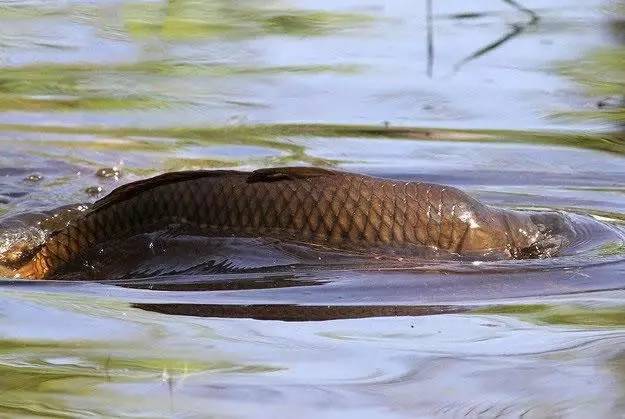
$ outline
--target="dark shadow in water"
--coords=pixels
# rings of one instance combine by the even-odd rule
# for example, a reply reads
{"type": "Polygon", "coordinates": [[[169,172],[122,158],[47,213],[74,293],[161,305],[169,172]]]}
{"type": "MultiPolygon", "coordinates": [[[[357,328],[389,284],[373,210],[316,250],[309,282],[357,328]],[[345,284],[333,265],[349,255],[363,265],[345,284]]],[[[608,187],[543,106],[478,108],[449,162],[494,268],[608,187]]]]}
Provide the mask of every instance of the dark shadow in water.
{"type": "Polygon", "coordinates": [[[411,316],[466,312],[472,307],[489,305],[496,301],[512,299],[557,296],[625,289],[625,262],[617,256],[615,261],[592,265],[582,259],[572,259],[568,267],[550,269],[548,261],[537,261],[530,266],[516,262],[494,266],[465,266],[458,270],[399,269],[395,271],[373,270],[320,270],[313,273],[306,269],[301,274],[235,274],[217,275],[213,277],[190,275],[99,282],[71,281],[1,281],[0,289],[28,288],[33,291],[84,294],[118,299],[138,308],[168,314],[213,317],[227,317],[297,321],[305,321],[386,316],[411,316]]]}
{"type": "Polygon", "coordinates": [[[233,318],[249,318],[259,320],[304,321],[317,321],[374,317],[420,316],[442,314],[461,313],[469,310],[459,306],[413,306],[391,305],[347,306],[335,306],[327,305],[311,306],[291,304],[265,304],[243,305],[197,304],[156,304],[134,303],[132,307],[163,314],[202,317],[233,318]]]}
{"type": "Polygon", "coordinates": [[[153,291],[222,291],[255,290],[281,288],[297,287],[321,285],[329,281],[300,278],[292,275],[284,275],[266,276],[247,278],[243,278],[239,275],[220,275],[219,278],[213,279],[209,277],[203,277],[201,281],[178,281],[174,280],[170,277],[158,278],[147,280],[143,279],[133,280],[117,280],[109,282],[102,282],[126,288],[152,290],[153,291]]]}

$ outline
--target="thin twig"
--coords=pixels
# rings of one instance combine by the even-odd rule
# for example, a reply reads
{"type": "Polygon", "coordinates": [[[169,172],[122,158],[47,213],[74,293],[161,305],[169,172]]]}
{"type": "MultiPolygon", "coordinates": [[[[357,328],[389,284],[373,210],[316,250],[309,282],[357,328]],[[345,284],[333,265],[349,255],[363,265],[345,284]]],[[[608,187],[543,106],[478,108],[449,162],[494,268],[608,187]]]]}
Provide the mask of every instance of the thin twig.
{"type": "Polygon", "coordinates": [[[526,8],[518,3],[514,0],[501,0],[507,3],[531,17],[527,23],[519,23],[511,25],[511,30],[500,38],[482,48],[481,48],[459,62],[454,67],[454,72],[456,72],[463,66],[469,62],[474,60],[502,45],[512,39],[520,35],[530,27],[535,25],[539,20],[539,16],[533,10],[526,8]]]}
{"type": "Polygon", "coordinates": [[[433,35],[432,12],[432,0],[426,0],[426,11],[427,33],[427,75],[431,78],[433,74],[434,46],[433,48],[433,35]]]}
{"type": "Polygon", "coordinates": [[[532,24],[536,23],[540,18],[538,14],[532,10],[523,6],[515,1],[516,0],[501,0],[508,4],[517,9],[530,16],[530,22],[528,23],[532,24]]]}

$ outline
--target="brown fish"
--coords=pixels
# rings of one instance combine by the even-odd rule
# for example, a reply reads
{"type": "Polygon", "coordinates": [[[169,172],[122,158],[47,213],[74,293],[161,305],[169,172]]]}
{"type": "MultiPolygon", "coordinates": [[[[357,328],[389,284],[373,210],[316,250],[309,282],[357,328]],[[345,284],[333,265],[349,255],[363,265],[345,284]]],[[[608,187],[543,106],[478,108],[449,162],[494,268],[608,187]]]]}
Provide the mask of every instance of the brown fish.
{"type": "Polygon", "coordinates": [[[546,257],[556,252],[573,233],[566,217],[558,213],[528,213],[495,208],[481,203],[456,188],[431,183],[398,181],[316,168],[293,167],[264,169],[251,172],[231,171],[193,171],[168,173],[119,187],[65,227],[55,232],[39,247],[31,260],[16,271],[16,277],[39,279],[52,278],[90,249],[108,240],[125,238],[161,229],[171,224],[182,225],[196,233],[208,236],[263,237],[294,243],[302,243],[355,252],[385,252],[404,255],[444,255],[475,258],[500,259],[546,257]]]}

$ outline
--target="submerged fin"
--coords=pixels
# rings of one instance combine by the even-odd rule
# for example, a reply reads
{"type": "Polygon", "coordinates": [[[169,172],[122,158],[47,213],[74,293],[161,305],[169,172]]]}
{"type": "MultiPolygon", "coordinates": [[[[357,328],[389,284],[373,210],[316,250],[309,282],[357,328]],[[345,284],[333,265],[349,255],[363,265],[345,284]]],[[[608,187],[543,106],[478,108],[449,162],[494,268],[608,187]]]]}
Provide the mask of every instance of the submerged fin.
{"type": "Polygon", "coordinates": [[[312,167],[285,167],[281,168],[273,168],[259,169],[253,172],[248,176],[247,181],[249,183],[264,182],[271,182],[283,180],[289,180],[304,179],[325,176],[332,176],[337,174],[337,172],[330,170],[312,167]]]}
{"type": "Polygon", "coordinates": [[[150,278],[159,277],[164,277],[176,275],[198,275],[221,274],[233,274],[244,273],[255,270],[252,268],[241,267],[227,259],[222,260],[208,260],[189,266],[160,266],[162,265],[138,267],[122,275],[117,275],[117,278],[122,279],[150,278]]]}

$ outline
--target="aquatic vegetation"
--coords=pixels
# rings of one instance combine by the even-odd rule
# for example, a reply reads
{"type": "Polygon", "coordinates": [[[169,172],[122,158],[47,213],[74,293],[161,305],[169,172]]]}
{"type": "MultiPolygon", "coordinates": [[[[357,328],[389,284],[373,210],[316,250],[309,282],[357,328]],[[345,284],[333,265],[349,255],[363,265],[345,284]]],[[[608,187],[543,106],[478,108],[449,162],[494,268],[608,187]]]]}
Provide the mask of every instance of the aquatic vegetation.
{"type": "Polygon", "coordinates": [[[610,123],[617,123],[619,124],[625,122],[625,108],[618,108],[616,109],[602,109],[579,111],[559,112],[553,115],[559,118],[567,118],[579,120],[598,121],[602,121],[610,123]]]}
{"type": "Polygon", "coordinates": [[[100,71],[107,69],[92,65],[66,65],[40,64],[31,66],[3,69],[0,73],[0,111],[14,110],[31,111],[56,111],[95,110],[104,111],[156,107],[163,106],[164,102],[154,97],[129,93],[116,89],[103,89],[95,84],[95,78],[108,76],[100,71]]]}
{"type": "Polygon", "coordinates": [[[213,63],[203,64],[168,61],[144,61],[131,64],[39,64],[3,69],[0,73],[0,112],[12,110],[39,112],[97,111],[101,112],[144,109],[159,109],[180,104],[174,91],[170,96],[147,89],[143,92],[133,92],[134,88],[130,88],[133,78],[145,76],[172,77],[202,76],[207,77],[230,77],[257,74],[307,73],[314,74],[330,72],[341,74],[349,74],[359,71],[359,67],[351,65],[304,65],[264,67],[250,67],[213,63]]]}
{"type": "Polygon", "coordinates": [[[596,209],[590,209],[586,208],[574,207],[573,206],[560,208],[563,210],[580,213],[585,213],[593,216],[600,219],[607,220],[611,224],[625,224],[625,214],[617,212],[609,211],[603,211],[596,209]]]}
{"type": "Polygon", "coordinates": [[[14,2],[3,2],[0,6],[0,19],[29,19],[47,16],[65,16],[70,10],[70,8],[66,2],[45,1],[16,1],[14,2]]]}
{"type": "MultiPolygon", "coordinates": [[[[607,122],[620,124],[625,123],[625,47],[620,45],[593,50],[580,60],[560,64],[559,69],[561,73],[583,86],[587,93],[595,98],[595,104],[594,109],[584,109],[557,113],[555,116],[587,120],[602,120],[607,122]]],[[[618,36],[622,34],[623,28],[621,23],[625,12],[625,8],[620,4],[611,11],[612,19],[611,24],[613,33],[618,36]]]]}
{"type": "Polygon", "coordinates": [[[540,313],[544,312],[549,309],[549,305],[545,304],[506,304],[480,308],[473,311],[473,313],[488,314],[508,314],[527,315],[540,313]]]}
{"type": "Polygon", "coordinates": [[[228,373],[259,373],[275,371],[277,369],[258,365],[238,365],[226,360],[196,360],[189,358],[175,358],[145,357],[151,344],[147,341],[122,342],[107,345],[103,342],[50,342],[19,340],[5,340],[0,343],[0,373],[3,378],[0,382],[0,410],[5,414],[32,416],[37,415],[48,417],[75,417],[86,410],[97,411],[107,417],[106,405],[115,406],[114,411],[132,406],[137,410],[140,404],[136,398],[124,396],[122,388],[131,384],[156,385],[161,389],[164,396],[163,405],[167,406],[171,401],[168,395],[183,377],[195,374],[228,373]],[[87,400],[95,396],[100,401],[94,405],[87,400]],[[108,404],[102,404],[102,400],[110,400],[108,404]]]}
{"type": "Polygon", "coordinates": [[[0,124],[0,129],[7,131],[24,132],[44,132],[60,134],[83,134],[118,137],[166,138],[192,141],[197,144],[217,144],[221,143],[265,146],[287,151],[299,150],[303,147],[284,141],[289,137],[339,137],[366,138],[430,141],[440,141],[512,143],[523,143],[560,146],[603,151],[625,155],[625,139],[620,138],[619,133],[586,133],[469,129],[465,130],[436,128],[404,127],[390,127],[371,125],[297,124],[239,125],[202,127],[150,128],[133,128],[129,127],[115,128],[79,126],[81,127],[19,125],[15,124],[0,124]]]}
{"type": "Polygon", "coordinates": [[[625,326],[625,307],[595,307],[580,305],[552,304],[511,304],[509,305],[499,305],[480,308],[473,311],[476,314],[485,314],[508,315],[532,322],[560,326],[595,327],[621,327],[625,326]]]}
{"type": "Polygon", "coordinates": [[[600,248],[598,252],[600,256],[608,256],[625,254],[625,244],[621,243],[607,243],[600,248]]]}
{"type": "MultiPolygon", "coordinates": [[[[24,292],[4,291],[3,297],[21,301],[20,305],[36,312],[43,310],[67,314],[66,318],[75,328],[91,322],[125,331],[119,334],[86,336],[80,339],[81,332],[59,330],[47,337],[28,331],[4,334],[0,342],[0,410],[3,415],[30,417],[38,416],[67,418],[86,415],[116,416],[122,413],[140,412],[144,416],[150,412],[165,412],[178,400],[177,389],[188,377],[244,374],[248,376],[276,372],[282,368],[257,362],[241,363],[234,360],[232,356],[213,350],[211,344],[216,338],[208,328],[198,328],[195,333],[203,339],[192,346],[179,346],[172,338],[166,318],[146,315],[144,311],[132,308],[126,303],[105,298],[41,292],[24,292]],[[159,401],[154,402],[154,394],[139,394],[131,389],[143,386],[151,387],[160,394],[159,401]]],[[[6,319],[8,314],[0,312],[0,317],[6,319]]]]}
{"type": "Polygon", "coordinates": [[[590,93],[597,95],[606,95],[621,94],[625,89],[625,82],[623,81],[625,73],[625,48],[619,47],[613,47],[592,52],[582,60],[562,66],[562,70],[563,74],[572,78],[587,88],[590,93]]]}
{"type": "Polygon", "coordinates": [[[334,31],[364,24],[372,18],[363,15],[331,13],[323,12],[295,12],[291,10],[283,12],[279,11],[267,14],[260,19],[260,23],[265,31],[272,33],[301,36],[322,35],[334,31]]]}
{"type": "Polygon", "coordinates": [[[241,162],[237,160],[221,160],[213,159],[191,158],[169,158],[164,163],[162,168],[166,171],[193,170],[201,170],[228,167],[235,167],[241,165],[241,162]]]}
{"type": "Polygon", "coordinates": [[[75,140],[71,141],[55,140],[46,140],[44,145],[54,148],[63,148],[67,149],[74,148],[82,150],[91,150],[95,151],[100,150],[104,151],[109,150],[115,150],[131,152],[166,152],[174,150],[178,147],[176,144],[143,139],[121,138],[94,138],[90,140],[75,140]]]}
{"type": "MultiPolygon", "coordinates": [[[[152,109],[156,110],[187,103],[176,91],[163,91],[142,83],[144,77],[163,77],[169,80],[193,76],[214,77],[244,76],[268,74],[314,74],[332,72],[349,75],[360,70],[358,66],[346,64],[304,64],[265,66],[196,61],[183,58],[142,59],[125,62],[105,59],[101,62],[85,62],[75,61],[56,63],[40,62],[18,66],[3,67],[0,77],[0,111],[55,112],[104,112],[152,109]]],[[[359,24],[367,20],[366,16],[292,9],[284,10],[273,10],[260,3],[246,2],[245,6],[217,0],[205,1],[184,0],[173,2],[127,2],[120,6],[126,28],[131,36],[142,38],[154,34],[169,39],[191,39],[215,36],[255,37],[262,34],[318,35],[359,24]]],[[[51,15],[68,16],[100,31],[106,20],[106,11],[94,5],[37,3],[27,2],[8,6],[0,6],[0,19],[12,19],[17,16],[27,19],[44,18],[51,15]]],[[[136,47],[142,48],[138,40],[136,47]]]]}
{"type": "MultiPolygon", "coordinates": [[[[236,125],[201,127],[152,128],[70,126],[0,124],[0,129],[6,132],[23,133],[29,135],[43,133],[49,138],[35,136],[31,139],[21,141],[19,146],[36,155],[48,157],[76,165],[95,168],[123,160],[126,172],[144,176],[164,171],[238,166],[245,165],[257,167],[306,164],[325,167],[331,167],[350,162],[347,156],[338,160],[313,156],[306,144],[306,138],[356,138],[365,141],[369,139],[387,139],[407,141],[447,141],[485,143],[499,143],[553,145],[603,151],[623,155],[625,151],[625,144],[609,134],[484,130],[465,130],[365,125],[304,124],[236,125]],[[253,146],[272,153],[249,154],[241,157],[230,157],[211,154],[210,145],[228,146],[253,146]],[[189,155],[196,147],[206,147],[200,156],[189,155]],[[293,138],[300,139],[294,143],[293,138]]],[[[0,140],[0,144],[12,142],[12,136],[0,140]]]]}
{"type": "Polygon", "coordinates": [[[101,111],[139,108],[158,107],[160,102],[152,100],[148,98],[136,97],[117,98],[107,97],[72,97],[66,96],[61,98],[57,97],[28,97],[0,94],[0,111],[15,110],[36,112],[51,110],[56,111],[93,110],[101,111]]]}
{"type": "Polygon", "coordinates": [[[231,37],[235,38],[277,34],[295,36],[317,36],[365,24],[371,19],[369,16],[343,13],[332,13],[320,11],[307,11],[292,9],[283,10],[269,8],[261,3],[249,2],[237,4],[220,0],[201,1],[197,0],[183,0],[183,1],[163,3],[130,3],[124,9],[124,22],[129,33],[134,37],[141,38],[156,36],[171,40],[182,40],[218,37],[231,37]]]}

